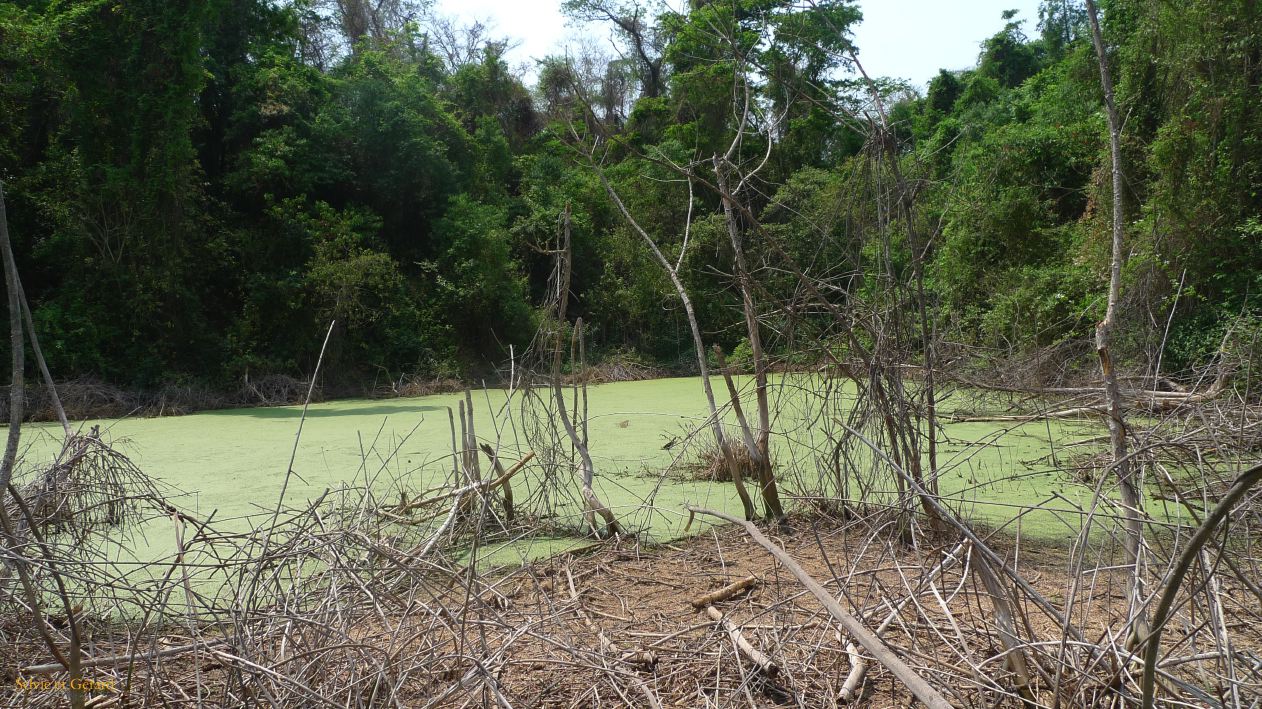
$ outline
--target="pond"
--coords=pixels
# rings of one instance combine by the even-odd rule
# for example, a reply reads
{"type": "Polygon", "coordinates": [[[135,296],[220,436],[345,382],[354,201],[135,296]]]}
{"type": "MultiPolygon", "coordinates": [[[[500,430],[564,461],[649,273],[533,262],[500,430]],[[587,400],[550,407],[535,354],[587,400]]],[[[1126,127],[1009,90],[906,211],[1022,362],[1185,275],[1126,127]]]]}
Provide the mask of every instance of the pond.
{"type": "MultiPolygon", "coordinates": [[[[202,519],[211,515],[231,525],[257,525],[276,507],[302,416],[302,406],[212,411],[177,417],[91,421],[144,471],[169,487],[173,503],[202,519]]],[[[740,513],[732,484],[700,480],[681,471],[662,476],[684,447],[666,445],[705,420],[706,406],[699,378],[673,378],[592,386],[589,395],[590,443],[597,471],[596,492],[629,525],[663,541],[680,536],[687,519],[684,502],[740,513]]],[[[1103,427],[1086,421],[944,423],[940,448],[941,490],[951,506],[966,517],[1009,528],[1026,536],[1061,540],[1077,532],[1078,518],[1065,512],[1090,499],[1091,490],[1058,469],[1064,444],[1100,435],[1103,427]]],[[[398,499],[397,480],[416,492],[441,486],[450,474],[452,437],[448,409],[457,407],[460,394],[381,400],[344,400],[311,405],[307,413],[286,494],[286,504],[298,505],[344,483],[370,481],[385,499],[398,499]]],[[[799,391],[815,375],[783,375],[772,382],[778,412],[773,450],[778,468],[801,471],[818,465],[811,451],[820,435],[799,391]]],[[[506,415],[504,390],[474,392],[478,437],[485,440],[500,439],[509,463],[527,449],[517,405],[506,415]]],[[[28,471],[47,461],[60,446],[60,428],[52,423],[24,427],[23,468],[28,471]]],[[[559,545],[583,543],[572,540],[540,540],[511,548],[511,555],[527,558],[557,551],[559,545]]],[[[517,500],[529,498],[541,481],[526,474],[513,480],[517,500]]],[[[163,533],[159,546],[169,554],[169,533],[163,533]]],[[[569,522],[578,531],[578,517],[569,522]]]]}

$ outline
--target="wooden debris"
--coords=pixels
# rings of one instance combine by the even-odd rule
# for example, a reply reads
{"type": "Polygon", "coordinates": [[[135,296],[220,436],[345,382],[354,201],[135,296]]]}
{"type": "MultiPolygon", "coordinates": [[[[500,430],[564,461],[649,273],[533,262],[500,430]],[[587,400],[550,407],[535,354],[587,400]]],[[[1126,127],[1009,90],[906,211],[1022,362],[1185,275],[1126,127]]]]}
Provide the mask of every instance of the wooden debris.
{"type": "Polygon", "coordinates": [[[765,654],[759,650],[748,641],[740,630],[717,609],[712,606],[707,606],[706,611],[708,616],[719,624],[727,633],[737,648],[767,676],[772,677],[779,671],[779,666],[765,654]]]}
{"type": "Polygon", "coordinates": [[[914,696],[931,709],[951,709],[952,705],[923,678],[902,661],[881,640],[841,607],[839,603],[786,552],[766,538],[754,524],[717,511],[687,506],[690,511],[716,517],[743,527],[746,533],[770,553],[794,575],[863,648],[869,652],[877,662],[884,666],[901,681],[914,696]]]}
{"type": "Polygon", "coordinates": [[[702,609],[709,605],[727,600],[735,596],[756,584],[758,580],[755,576],[749,576],[695,599],[690,602],[693,608],[702,609]]]}

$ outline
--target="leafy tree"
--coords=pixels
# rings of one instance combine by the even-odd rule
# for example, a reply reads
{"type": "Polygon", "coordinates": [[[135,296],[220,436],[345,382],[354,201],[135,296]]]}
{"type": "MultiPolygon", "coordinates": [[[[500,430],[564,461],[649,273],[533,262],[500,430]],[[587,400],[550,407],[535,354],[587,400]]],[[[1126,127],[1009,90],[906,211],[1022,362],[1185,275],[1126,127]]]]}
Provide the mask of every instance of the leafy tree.
{"type": "Polygon", "coordinates": [[[656,0],[566,0],[562,4],[563,11],[569,16],[582,21],[608,23],[615,27],[619,40],[628,48],[625,54],[629,56],[640,81],[641,97],[652,99],[661,96],[666,90],[666,71],[663,54],[666,40],[661,28],[653,21],[662,8],[656,0]]]}
{"type": "MultiPolygon", "coordinates": [[[[589,161],[595,161],[642,227],[678,266],[707,339],[733,351],[746,335],[732,326],[742,303],[730,272],[733,250],[710,166],[736,142],[733,169],[761,171],[741,187],[746,256],[769,304],[793,302],[796,278],[770,265],[786,255],[831,280],[836,303],[890,297],[878,279],[912,268],[908,226],[923,238],[927,297],[954,338],[1015,353],[1089,334],[1109,262],[1102,205],[1112,201],[1096,59],[1078,0],[1047,0],[1040,6],[1037,35],[1028,37],[1014,13],[1005,13],[971,70],[938,72],[922,97],[877,75],[873,82],[886,107],[897,151],[868,142],[869,85],[854,74],[852,29],[862,18],[851,0],[724,0],[669,8],[653,0],[569,0],[570,17],[613,30],[616,55],[592,42],[541,63],[531,88],[505,62],[506,45],[475,27],[464,33],[428,14],[428,2],[213,0],[21,0],[0,7],[0,162],[18,260],[50,363],[59,376],[93,376],[139,388],[190,380],[228,387],[245,374],[310,372],[328,321],[338,320],[328,374],[343,383],[362,383],[378,372],[471,374],[530,339],[547,287],[559,215],[569,207],[573,232],[572,315],[584,317],[595,353],[629,350],[662,363],[696,362],[672,285],[612,205],[589,161]],[[872,188],[873,171],[898,168],[916,202],[913,216],[891,220],[872,188]]],[[[1258,312],[1262,235],[1257,212],[1262,166],[1262,120],[1257,99],[1262,16],[1249,0],[1160,3],[1108,0],[1103,29],[1125,122],[1128,309],[1175,314],[1163,367],[1185,368],[1215,355],[1228,330],[1246,330],[1258,312]]],[[[1144,365],[1155,361],[1160,338],[1140,317],[1125,318],[1116,356],[1144,365]]],[[[815,315],[764,312],[781,349],[812,332],[815,315]]]]}

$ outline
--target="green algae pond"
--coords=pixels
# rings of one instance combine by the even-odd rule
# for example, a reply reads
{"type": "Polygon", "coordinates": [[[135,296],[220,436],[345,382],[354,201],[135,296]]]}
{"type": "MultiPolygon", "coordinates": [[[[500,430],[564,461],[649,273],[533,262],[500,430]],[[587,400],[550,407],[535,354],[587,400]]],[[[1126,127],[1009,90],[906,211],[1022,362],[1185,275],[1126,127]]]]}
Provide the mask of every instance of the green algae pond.
{"type": "MultiPolygon", "coordinates": [[[[300,406],[211,411],[176,417],[91,421],[82,425],[100,425],[102,438],[115,444],[144,471],[164,485],[174,504],[202,520],[210,516],[229,525],[254,526],[264,523],[276,506],[304,410],[300,406]]],[[[740,508],[731,484],[698,479],[677,463],[690,455],[671,443],[705,421],[706,406],[699,378],[674,378],[591,386],[589,393],[590,448],[597,470],[595,490],[628,527],[661,542],[684,534],[687,503],[738,513],[740,508]]],[[[1099,435],[1103,428],[1090,421],[960,422],[943,424],[940,449],[941,490],[950,505],[965,517],[1035,538],[1064,539],[1077,533],[1081,518],[1073,510],[1090,502],[1091,490],[1062,469],[1065,444],[1099,435]]],[[[372,485],[382,499],[397,499],[402,485],[416,493],[442,486],[450,476],[452,436],[448,408],[455,408],[462,396],[451,394],[411,398],[333,401],[308,407],[286,494],[286,504],[299,505],[343,484],[372,485]]],[[[784,375],[773,380],[777,413],[773,453],[778,469],[804,470],[816,465],[810,442],[819,436],[795,392],[803,375],[784,375]]],[[[506,460],[515,460],[526,448],[519,406],[506,406],[504,390],[474,392],[478,438],[500,442],[506,460]]],[[[22,470],[37,470],[59,450],[61,428],[53,423],[24,426],[22,470]]],[[[538,557],[582,542],[577,507],[572,505],[566,521],[576,534],[514,544],[496,554],[501,561],[538,557]]],[[[543,481],[529,472],[512,480],[517,500],[530,499],[543,481]]],[[[160,554],[170,553],[169,530],[158,540],[136,542],[138,557],[151,542],[160,554]]],[[[785,476],[785,495],[796,493],[792,476],[785,476]]]]}

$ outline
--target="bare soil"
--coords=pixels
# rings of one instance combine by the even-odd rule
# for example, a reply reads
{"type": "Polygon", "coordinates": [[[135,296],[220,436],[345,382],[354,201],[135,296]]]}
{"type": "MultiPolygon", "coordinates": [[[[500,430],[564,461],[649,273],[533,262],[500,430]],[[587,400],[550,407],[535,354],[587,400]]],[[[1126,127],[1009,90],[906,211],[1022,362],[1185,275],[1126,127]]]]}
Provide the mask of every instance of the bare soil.
{"type": "MultiPolygon", "coordinates": [[[[629,541],[579,556],[565,554],[489,580],[476,597],[458,582],[436,602],[450,608],[472,603],[464,624],[436,634],[427,619],[416,641],[430,644],[432,653],[449,657],[448,672],[415,678],[411,691],[418,706],[494,706],[497,693],[512,706],[542,707],[662,706],[833,707],[851,665],[839,627],[794,578],[740,529],[724,526],[677,544],[646,550],[629,541]],[[749,591],[716,605],[752,643],[778,663],[774,676],[760,671],[736,651],[732,639],[689,601],[752,574],[759,582],[749,591]],[[477,658],[494,681],[485,681],[469,671],[477,658]],[[467,686],[454,689],[463,677],[467,686]]],[[[888,615],[890,603],[911,595],[917,580],[959,542],[945,538],[923,544],[917,549],[888,545],[865,524],[848,525],[831,518],[794,518],[789,526],[767,530],[812,576],[842,597],[843,605],[873,629],[888,615]]],[[[960,706],[1005,705],[1005,696],[979,689],[966,660],[952,656],[937,634],[956,632],[929,589],[922,587],[917,603],[907,604],[884,638],[938,687],[955,687],[960,706]]],[[[957,565],[936,577],[935,585],[978,659],[1000,655],[990,607],[973,575],[957,565]]],[[[1063,599],[1067,586],[1067,550],[1046,545],[1020,547],[1020,570],[1046,596],[1063,599]]],[[[913,704],[911,695],[879,665],[873,665],[856,706],[903,707],[913,704]]],[[[365,632],[365,641],[385,642],[409,623],[365,632]]],[[[1059,638],[1057,626],[1030,613],[1036,634],[1059,638]]],[[[1123,608],[1101,604],[1090,612],[1100,622],[1123,608]]],[[[1002,666],[982,667],[996,678],[1007,673],[1002,666]]]]}

